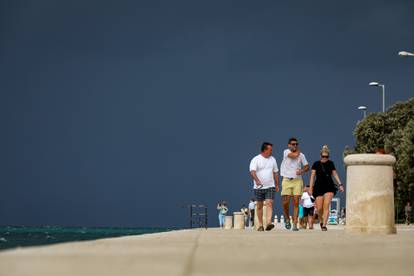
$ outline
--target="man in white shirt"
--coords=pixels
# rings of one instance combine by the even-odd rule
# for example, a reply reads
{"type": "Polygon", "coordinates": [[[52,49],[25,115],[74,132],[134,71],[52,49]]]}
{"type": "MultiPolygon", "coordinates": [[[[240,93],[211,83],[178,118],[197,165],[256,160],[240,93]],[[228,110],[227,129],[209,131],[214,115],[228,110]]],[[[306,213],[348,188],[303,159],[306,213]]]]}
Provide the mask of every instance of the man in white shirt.
{"type": "Polygon", "coordinates": [[[267,213],[266,211],[266,231],[272,230],[275,226],[270,222],[272,221],[273,203],[275,192],[279,192],[279,179],[277,162],[272,155],[272,149],[273,145],[271,143],[263,142],[261,149],[261,153],[253,158],[250,163],[250,173],[253,179],[253,188],[255,193],[257,210],[258,222],[259,224],[257,230],[260,231],[264,231],[263,222],[263,204],[266,200],[267,213]]]}
{"type": "MultiPolygon", "coordinates": [[[[296,138],[290,138],[288,144],[288,149],[285,150],[283,154],[283,160],[281,166],[281,176],[283,177],[282,184],[282,189],[281,193],[283,205],[284,212],[284,216],[289,219],[289,206],[292,197],[293,199],[293,204],[294,208],[293,217],[293,224],[292,231],[298,231],[297,225],[298,221],[298,214],[299,204],[300,198],[302,194],[303,184],[302,175],[309,170],[309,165],[304,154],[299,151],[298,142],[296,138]]],[[[291,225],[289,220],[285,220],[285,225],[286,229],[290,229],[291,225]]]]}

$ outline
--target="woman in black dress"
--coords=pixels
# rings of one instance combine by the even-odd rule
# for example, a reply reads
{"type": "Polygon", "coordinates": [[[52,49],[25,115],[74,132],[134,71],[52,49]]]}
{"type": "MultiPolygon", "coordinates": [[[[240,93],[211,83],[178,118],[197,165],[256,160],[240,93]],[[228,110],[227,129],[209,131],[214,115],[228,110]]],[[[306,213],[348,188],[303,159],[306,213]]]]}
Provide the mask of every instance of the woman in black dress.
{"type": "Polygon", "coordinates": [[[324,145],[321,151],[321,160],[315,162],[312,166],[312,171],[310,179],[310,194],[315,198],[315,202],[322,231],[327,231],[327,227],[326,227],[329,215],[329,207],[332,200],[338,189],[333,179],[334,177],[339,186],[339,191],[344,193],[344,188],[340,180],[338,175],[334,164],[329,158],[329,151],[328,146],[324,145]]]}

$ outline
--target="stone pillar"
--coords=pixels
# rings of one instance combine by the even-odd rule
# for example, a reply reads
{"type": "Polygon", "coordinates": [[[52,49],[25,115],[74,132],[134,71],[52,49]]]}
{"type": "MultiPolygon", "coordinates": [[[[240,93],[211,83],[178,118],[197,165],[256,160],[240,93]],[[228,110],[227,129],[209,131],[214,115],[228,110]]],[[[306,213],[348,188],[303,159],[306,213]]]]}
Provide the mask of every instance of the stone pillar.
{"type": "Polygon", "coordinates": [[[234,221],[234,229],[245,229],[244,214],[241,212],[235,212],[233,213],[234,221]]]}
{"type": "Polygon", "coordinates": [[[232,229],[233,224],[232,226],[233,221],[232,223],[233,217],[231,216],[225,216],[225,220],[224,229],[232,229]]]}
{"type": "Polygon", "coordinates": [[[347,233],[362,233],[391,234],[396,232],[394,217],[393,173],[393,165],[396,160],[394,156],[382,154],[352,154],[345,157],[344,161],[347,166],[347,177],[346,194],[347,198],[346,211],[346,225],[345,229],[347,233]]]}

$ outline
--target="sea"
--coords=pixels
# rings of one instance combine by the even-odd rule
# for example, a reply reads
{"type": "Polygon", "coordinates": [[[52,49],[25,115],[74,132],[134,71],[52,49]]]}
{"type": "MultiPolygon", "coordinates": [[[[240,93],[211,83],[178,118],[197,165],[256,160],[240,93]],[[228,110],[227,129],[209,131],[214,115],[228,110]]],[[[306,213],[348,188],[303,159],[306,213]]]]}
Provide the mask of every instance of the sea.
{"type": "Polygon", "coordinates": [[[173,228],[126,228],[104,227],[70,227],[48,226],[32,227],[34,226],[0,226],[0,250],[21,247],[43,245],[75,241],[82,241],[99,239],[104,238],[116,237],[132,235],[138,235],[178,230],[173,228]]]}

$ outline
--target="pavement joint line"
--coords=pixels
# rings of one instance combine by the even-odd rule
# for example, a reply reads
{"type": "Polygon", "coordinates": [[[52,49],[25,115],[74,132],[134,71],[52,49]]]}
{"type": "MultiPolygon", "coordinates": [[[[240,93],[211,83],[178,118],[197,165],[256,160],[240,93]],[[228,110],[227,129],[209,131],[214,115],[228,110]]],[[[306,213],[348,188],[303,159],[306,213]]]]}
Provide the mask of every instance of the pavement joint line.
{"type": "Polygon", "coordinates": [[[185,265],[183,272],[183,276],[191,276],[193,273],[194,266],[193,268],[194,257],[199,245],[199,241],[202,231],[201,233],[202,229],[200,232],[199,230],[192,248],[191,248],[189,256],[186,264],[185,265]]]}

